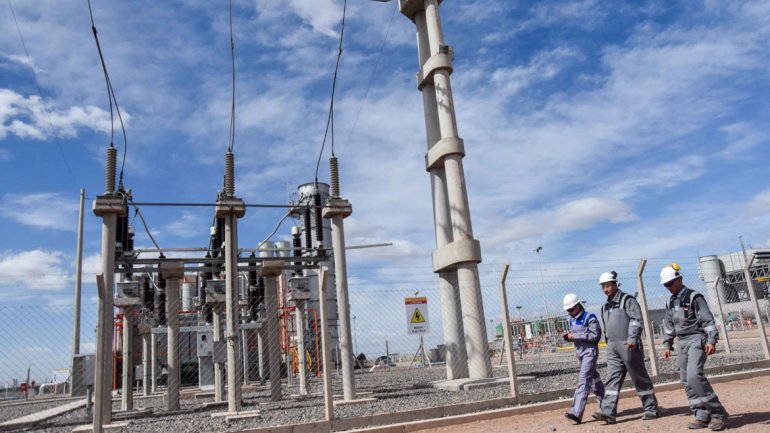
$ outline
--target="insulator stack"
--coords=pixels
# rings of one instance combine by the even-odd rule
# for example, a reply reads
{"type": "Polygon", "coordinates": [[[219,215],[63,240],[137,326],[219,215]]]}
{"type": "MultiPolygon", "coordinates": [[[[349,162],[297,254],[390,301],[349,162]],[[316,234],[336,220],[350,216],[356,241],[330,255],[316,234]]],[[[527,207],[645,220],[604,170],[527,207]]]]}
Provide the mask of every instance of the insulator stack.
{"type": "Polygon", "coordinates": [[[105,194],[113,194],[116,190],[116,186],[115,182],[116,176],[116,167],[117,149],[111,145],[107,150],[106,174],[105,181],[105,194]]]}
{"type": "Polygon", "coordinates": [[[323,238],[322,211],[321,206],[321,196],[317,189],[314,195],[314,201],[315,208],[314,210],[315,214],[315,218],[316,240],[319,248],[322,246],[323,238]]]}
{"type": "MultiPolygon", "coordinates": [[[[293,249],[292,253],[293,257],[301,257],[301,228],[296,226],[292,228],[292,235],[293,249]]],[[[296,266],[300,266],[302,261],[295,261],[294,264],[296,266]]],[[[295,271],[296,274],[299,271],[295,271]]]]}
{"type": "Polygon", "coordinates": [[[234,164],[234,154],[231,152],[227,152],[225,155],[225,192],[228,197],[233,197],[235,194],[235,187],[234,164]]]}
{"type": "Polygon", "coordinates": [[[157,308],[158,306],[157,314],[159,325],[164,326],[167,324],[166,299],[166,280],[159,273],[158,280],[158,296],[157,294],[158,303],[157,308]]]}
{"type": "Polygon", "coordinates": [[[304,220],[305,242],[305,246],[308,250],[312,249],[312,243],[311,210],[310,206],[304,209],[304,220]]]}
{"type": "Polygon", "coordinates": [[[154,288],[152,287],[150,279],[144,277],[143,282],[143,304],[145,309],[149,311],[153,311],[155,298],[154,288]]]}
{"type": "Polygon", "coordinates": [[[329,161],[330,172],[331,186],[331,198],[340,198],[341,196],[338,165],[338,160],[336,156],[332,155],[329,161]]]}

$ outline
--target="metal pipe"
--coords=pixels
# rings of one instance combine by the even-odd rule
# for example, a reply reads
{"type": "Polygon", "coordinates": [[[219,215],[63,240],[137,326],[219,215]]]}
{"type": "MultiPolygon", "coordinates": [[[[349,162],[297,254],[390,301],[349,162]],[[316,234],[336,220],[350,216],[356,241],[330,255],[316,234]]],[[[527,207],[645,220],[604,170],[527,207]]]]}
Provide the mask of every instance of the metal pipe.
{"type": "Polygon", "coordinates": [[[643,273],[648,259],[642,257],[637,272],[637,288],[638,290],[637,299],[641,309],[645,335],[645,342],[648,346],[650,361],[652,377],[657,377],[659,373],[658,359],[656,353],[653,330],[651,321],[649,320],[649,316],[643,279],[643,273]]]}

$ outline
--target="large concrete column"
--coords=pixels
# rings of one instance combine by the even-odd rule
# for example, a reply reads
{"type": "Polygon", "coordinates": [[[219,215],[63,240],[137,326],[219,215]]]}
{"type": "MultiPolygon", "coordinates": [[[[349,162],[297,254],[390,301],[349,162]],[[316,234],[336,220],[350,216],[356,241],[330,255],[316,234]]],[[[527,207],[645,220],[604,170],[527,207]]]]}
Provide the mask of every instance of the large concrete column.
{"type": "MultiPolygon", "coordinates": [[[[110,424],[112,420],[112,407],[113,347],[114,284],[116,236],[116,219],[125,215],[125,210],[122,197],[113,194],[115,184],[107,188],[108,193],[97,197],[93,204],[93,211],[95,215],[102,217],[102,248],[101,261],[102,287],[103,292],[99,298],[95,376],[93,432],[101,432],[103,425],[110,424]]],[[[109,148],[113,150],[112,156],[114,164],[114,148],[109,148]]],[[[114,182],[114,165],[113,167],[113,184],[114,182]]],[[[108,169],[110,165],[108,156],[108,169]]]]}
{"type": "MultiPolygon", "coordinates": [[[[439,285],[442,307],[444,342],[446,350],[446,361],[447,379],[450,380],[468,377],[468,363],[462,318],[459,291],[456,271],[444,271],[439,273],[439,285]]],[[[446,184],[446,174],[442,164],[433,164],[427,168],[430,174],[433,202],[434,221],[436,240],[436,248],[440,249],[452,242],[453,238],[446,184]]],[[[441,141],[441,135],[437,115],[438,108],[434,86],[432,82],[425,82],[422,91],[428,147],[429,152],[441,141]]],[[[418,40],[418,52],[421,64],[427,62],[431,55],[426,23],[424,19],[417,19],[416,23],[418,40]]]]}
{"type": "Polygon", "coordinates": [[[73,358],[80,353],[80,333],[81,311],[82,260],[83,236],[84,206],[85,192],[81,187],[80,194],[80,198],[79,217],[76,256],[75,285],[73,316],[73,330],[72,353],[73,358]]]}
{"type": "MultiPolygon", "coordinates": [[[[475,379],[492,377],[491,364],[487,348],[486,327],[477,265],[481,260],[480,245],[473,235],[462,161],[465,152],[463,140],[458,136],[450,78],[452,70],[452,50],[444,44],[438,5],[440,0],[400,0],[401,12],[415,22],[417,28],[421,70],[418,76],[418,88],[423,92],[426,126],[429,148],[426,158],[426,166],[431,175],[433,190],[437,238],[437,248],[433,255],[434,272],[439,273],[442,284],[442,304],[449,338],[456,341],[463,332],[467,357],[468,377],[475,379]],[[453,304],[446,304],[455,300],[458,292],[462,316],[459,321],[453,304]],[[450,290],[452,285],[459,292],[450,290]],[[451,274],[447,278],[441,274],[451,274]],[[448,232],[451,226],[451,238],[448,232]]],[[[449,378],[463,377],[464,373],[454,360],[447,366],[449,378]]]]}
{"type": "Polygon", "coordinates": [[[123,338],[122,342],[123,348],[122,383],[121,410],[125,411],[129,411],[133,410],[133,388],[134,378],[133,359],[134,355],[133,350],[133,331],[134,325],[133,314],[135,311],[132,307],[123,308],[123,338]]]}
{"type": "MultiPolygon", "coordinates": [[[[350,319],[350,310],[347,281],[347,275],[345,249],[344,226],[343,219],[352,214],[352,206],[347,200],[331,197],[323,209],[322,217],[331,219],[335,269],[335,279],[336,285],[339,328],[339,336],[341,356],[344,400],[356,400],[356,390],[353,360],[356,355],[353,352],[350,319]]],[[[327,302],[324,298],[320,302],[327,302]]]]}
{"type": "Polygon", "coordinates": [[[167,362],[168,366],[167,393],[167,410],[172,411],[176,411],[180,409],[180,390],[181,378],[179,332],[179,312],[181,308],[180,295],[181,282],[184,276],[184,268],[182,262],[172,261],[162,261],[160,265],[160,272],[166,280],[166,296],[168,333],[167,334],[167,362]]]}
{"type": "Polygon", "coordinates": [[[268,358],[271,395],[271,401],[280,401],[282,398],[281,383],[281,366],[280,352],[278,318],[278,280],[281,276],[283,271],[283,261],[279,260],[265,260],[262,264],[261,274],[265,283],[265,317],[267,332],[268,358]]]}

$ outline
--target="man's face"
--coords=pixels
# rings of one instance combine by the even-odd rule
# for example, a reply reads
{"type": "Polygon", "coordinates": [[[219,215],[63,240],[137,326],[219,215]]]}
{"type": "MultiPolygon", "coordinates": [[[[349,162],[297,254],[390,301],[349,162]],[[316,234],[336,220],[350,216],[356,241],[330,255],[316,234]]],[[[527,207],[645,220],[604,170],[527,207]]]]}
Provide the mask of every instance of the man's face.
{"type": "Polygon", "coordinates": [[[602,289],[605,294],[608,298],[612,297],[616,294],[618,290],[616,282],[606,282],[601,284],[602,289]]]}
{"type": "Polygon", "coordinates": [[[664,284],[664,287],[673,295],[677,294],[682,287],[683,287],[682,278],[681,276],[671,281],[664,284]]]}

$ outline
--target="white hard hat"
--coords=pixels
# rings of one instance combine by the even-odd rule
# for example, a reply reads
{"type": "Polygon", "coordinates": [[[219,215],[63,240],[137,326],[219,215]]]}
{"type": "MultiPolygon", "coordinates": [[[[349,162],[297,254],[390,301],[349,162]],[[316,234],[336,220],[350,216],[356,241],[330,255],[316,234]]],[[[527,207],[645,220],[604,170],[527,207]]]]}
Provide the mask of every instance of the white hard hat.
{"type": "Polygon", "coordinates": [[[580,301],[576,294],[570,293],[564,297],[563,302],[563,307],[565,311],[569,310],[575,306],[576,305],[580,303],[580,301]]]}
{"type": "Polygon", "coordinates": [[[599,284],[602,284],[606,282],[617,282],[617,273],[614,271],[610,272],[605,272],[600,275],[599,280],[599,284]]]}
{"type": "Polygon", "coordinates": [[[662,268],[660,275],[660,284],[663,285],[678,278],[682,276],[680,272],[680,268],[678,264],[673,263],[662,268]]]}

